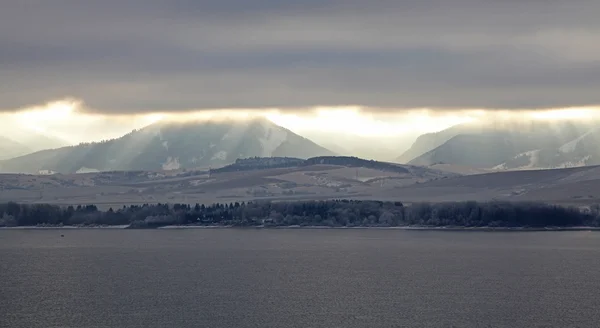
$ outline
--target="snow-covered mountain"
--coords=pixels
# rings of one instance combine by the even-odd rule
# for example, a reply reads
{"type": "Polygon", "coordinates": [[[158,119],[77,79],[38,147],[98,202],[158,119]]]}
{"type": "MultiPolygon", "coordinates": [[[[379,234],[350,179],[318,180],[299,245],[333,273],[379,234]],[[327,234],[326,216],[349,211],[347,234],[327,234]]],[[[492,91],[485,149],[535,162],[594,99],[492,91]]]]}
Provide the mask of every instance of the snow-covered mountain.
{"type": "Polygon", "coordinates": [[[442,145],[454,137],[463,134],[477,134],[488,130],[480,125],[470,124],[460,124],[438,132],[424,134],[418,137],[409,149],[397,158],[396,162],[405,164],[418,157],[442,145]]]}
{"type": "Polygon", "coordinates": [[[454,127],[435,134],[424,135],[415,144],[410,155],[415,157],[408,160],[408,164],[428,166],[440,163],[492,169],[520,169],[557,168],[600,164],[600,129],[596,128],[593,122],[586,123],[576,122],[533,122],[531,123],[517,123],[511,126],[484,126],[480,131],[462,126],[454,127]],[[430,141],[434,139],[435,143],[429,142],[434,148],[423,147],[423,140],[430,141]]]}
{"type": "Polygon", "coordinates": [[[575,167],[591,165],[600,165],[600,128],[594,128],[574,139],[556,148],[548,148],[532,150],[518,154],[495,168],[499,169],[520,169],[543,168],[558,168],[575,167]]]}
{"type": "Polygon", "coordinates": [[[116,139],[95,143],[88,143],[75,146],[43,151],[0,162],[0,170],[4,172],[14,172],[37,173],[42,170],[64,173],[119,170],[172,170],[186,168],[217,166],[233,163],[236,159],[256,156],[267,157],[271,156],[307,158],[316,156],[333,155],[333,153],[315,143],[269,121],[263,118],[250,120],[229,120],[180,123],[172,122],[159,122],[116,139]]]}

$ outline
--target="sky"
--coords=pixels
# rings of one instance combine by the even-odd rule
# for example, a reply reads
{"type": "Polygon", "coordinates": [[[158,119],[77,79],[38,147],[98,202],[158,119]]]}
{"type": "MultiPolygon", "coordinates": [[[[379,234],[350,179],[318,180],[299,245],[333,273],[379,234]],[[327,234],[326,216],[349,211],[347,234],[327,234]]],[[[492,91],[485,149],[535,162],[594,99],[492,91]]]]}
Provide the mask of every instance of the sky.
{"type": "Polygon", "coordinates": [[[228,113],[257,112],[293,130],[317,136],[327,128],[341,135],[383,137],[394,142],[472,119],[473,113],[496,111],[518,113],[535,111],[549,113],[564,108],[562,116],[581,115],[569,108],[597,109],[600,103],[600,19],[600,0],[524,0],[520,1],[466,0],[320,0],[286,1],[264,0],[243,1],[239,0],[3,0],[0,5],[0,108],[3,128],[19,126],[62,133],[70,140],[113,137],[168,115],[183,116],[202,111],[228,113]]]}

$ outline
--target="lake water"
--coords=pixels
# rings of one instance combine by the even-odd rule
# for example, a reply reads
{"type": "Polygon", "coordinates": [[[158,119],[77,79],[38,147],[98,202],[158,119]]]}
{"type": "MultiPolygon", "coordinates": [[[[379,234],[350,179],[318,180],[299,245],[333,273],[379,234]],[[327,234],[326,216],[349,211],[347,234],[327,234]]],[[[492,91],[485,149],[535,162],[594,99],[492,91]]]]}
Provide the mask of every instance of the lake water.
{"type": "Polygon", "coordinates": [[[0,327],[278,327],[598,327],[600,320],[600,232],[451,232],[384,230],[252,230],[222,229],[124,230],[0,230],[0,327]]]}

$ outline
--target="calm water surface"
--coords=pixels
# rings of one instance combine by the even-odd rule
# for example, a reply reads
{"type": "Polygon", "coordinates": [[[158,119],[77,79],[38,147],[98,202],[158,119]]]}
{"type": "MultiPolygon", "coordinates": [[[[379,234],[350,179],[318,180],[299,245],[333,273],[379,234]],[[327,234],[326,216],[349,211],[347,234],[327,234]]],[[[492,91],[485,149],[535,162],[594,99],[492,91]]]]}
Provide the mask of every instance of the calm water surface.
{"type": "Polygon", "coordinates": [[[237,230],[233,229],[191,230],[0,230],[0,327],[305,327],[599,327],[600,317],[600,232],[448,232],[381,230],[237,230]]]}

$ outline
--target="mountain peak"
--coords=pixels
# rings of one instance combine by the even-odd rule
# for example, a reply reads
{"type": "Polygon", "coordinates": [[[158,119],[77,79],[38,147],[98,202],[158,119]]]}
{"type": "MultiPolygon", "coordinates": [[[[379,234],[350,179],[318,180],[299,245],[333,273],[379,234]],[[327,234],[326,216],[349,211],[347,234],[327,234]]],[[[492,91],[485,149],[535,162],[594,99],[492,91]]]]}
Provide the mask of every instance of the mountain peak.
{"type": "Polygon", "coordinates": [[[265,157],[276,156],[305,158],[324,155],[332,155],[333,153],[311,141],[273,123],[264,117],[245,120],[212,120],[181,122],[175,121],[162,121],[107,142],[82,145],[37,153],[3,162],[0,169],[5,172],[19,172],[36,173],[40,170],[48,170],[64,173],[73,173],[82,169],[100,171],[123,170],[165,170],[226,165],[232,163],[238,158],[258,156],[265,157]]]}

